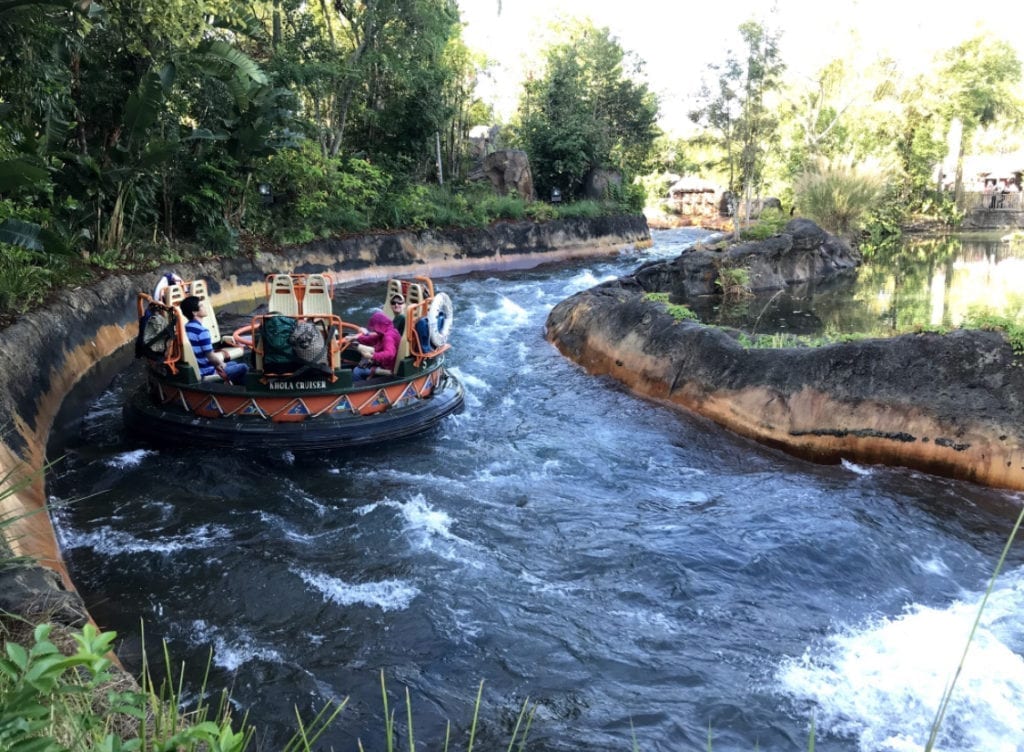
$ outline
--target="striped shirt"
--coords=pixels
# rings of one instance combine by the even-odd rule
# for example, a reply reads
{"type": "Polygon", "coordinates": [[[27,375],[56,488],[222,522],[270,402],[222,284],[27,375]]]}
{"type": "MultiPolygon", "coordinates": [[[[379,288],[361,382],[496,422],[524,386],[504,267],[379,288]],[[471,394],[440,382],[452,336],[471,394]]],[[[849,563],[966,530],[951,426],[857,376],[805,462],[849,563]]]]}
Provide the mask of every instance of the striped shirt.
{"type": "Polygon", "coordinates": [[[213,374],[215,369],[208,359],[208,354],[213,351],[211,336],[209,331],[199,320],[193,319],[186,323],[185,327],[188,338],[196,357],[201,376],[213,374]]]}

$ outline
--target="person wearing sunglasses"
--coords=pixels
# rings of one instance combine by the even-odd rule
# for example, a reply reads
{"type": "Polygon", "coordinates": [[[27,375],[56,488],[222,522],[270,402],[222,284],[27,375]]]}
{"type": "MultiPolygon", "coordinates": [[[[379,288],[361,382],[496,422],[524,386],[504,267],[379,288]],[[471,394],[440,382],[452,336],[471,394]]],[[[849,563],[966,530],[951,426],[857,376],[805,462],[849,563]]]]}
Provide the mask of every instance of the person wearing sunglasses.
{"type": "Polygon", "coordinates": [[[404,312],[405,300],[403,295],[396,293],[391,297],[389,302],[391,307],[391,311],[393,315],[393,324],[395,328],[400,334],[404,334],[406,317],[404,312]]]}

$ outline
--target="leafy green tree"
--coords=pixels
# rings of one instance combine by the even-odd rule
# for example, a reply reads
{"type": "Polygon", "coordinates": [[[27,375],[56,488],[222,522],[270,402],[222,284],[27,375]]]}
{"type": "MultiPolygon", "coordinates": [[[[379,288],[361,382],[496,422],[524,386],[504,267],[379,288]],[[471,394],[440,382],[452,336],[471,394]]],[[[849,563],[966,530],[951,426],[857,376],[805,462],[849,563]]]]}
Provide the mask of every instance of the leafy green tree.
{"type": "Polygon", "coordinates": [[[547,49],[543,75],[526,82],[521,96],[513,138],[529,155],[535,185],[543,194],[557,187],[567,196],[579,196],[589,171],[598,168],[610,168],[620,171],[626,179],[643,172],[649,164],[653,142],[656,136],[657,100],[644,83],[635,80],[641,73],[641,65],[626,53],[606,28],[598,29],[588,22],[562,29],[562,40],[547,49]]]}
{"type": "Polygon", "coordinates": [[[475,96],[477,71],[486,66],[483,55],[469,50],[460,35],[449,40],[442,62],[449,72],[442,89],[443,107],[448,116],[439,137],[441,154],[441,169],[444,180],[460,180],[468,171],[468,134],[473,127],[494,122],[493,109],[475,96]]]}
{"type": "Polygon", "coordinates": [[[445,57],[448,41],[460,33],[458,11],[454,0],[337,0],[329,7],[284,0],[289,28],[282,33],[268,68],[281,76],[281,84],[297,88],[310,130],[320,141],[325,157],[344,153],[371,154],[401,163],[421,162],[434,153],[434,138],[452,114],[441,93],[453,73],[445,57]]]}
{"type": "Polygon", "coordinates": [[[837,164],[856,164],[872,159],[886,159],[887,144],[892,137],[881,138],[878,131],[891,124],[893,112],[902,109],[902,103],[898,102],[898,70],[892,60],[883,59],[866,66],[845,58],[835,58],[818,71],[805,85],[790,88],[781,123],[789,130],[789,147],[786,152],[783,174],[791,181],[798,179],[807,169],[817,169],[821,162],[837,164]]]}
{"type": "Polygon", "coordinates": [[[954,192],[958,200],[963,194],[963,161],[971,141],[978,129],[992,125],[1004,117],[1020,123],[1022,113],[1017,88],[1021,80],[1021,63],[1011,45],[1005,41],[986,37],[975,37],[953,48],[945,54],[939,73],[939,80],[945,105],[944,112],[948,122],[958,119],[962,124],[961,135],[957,157],[954,192]]]}
{"type": "Polygon", "coordinates": [[[690,113],[691,120],[717,134],[719,144],[725,154],[730,190],[744,196],[744,206],[749,207],[753,197],[760,195],[765,179],[765,171],[768,155],[777,147],[779,136],[779,119],[772,98],[781,88],[785,67],[780,58],[777,33],[772,33],[756,22],[749,21],[740,25],[739,30],[746,49],[745,57],[740,59],[730,52],[724,63],[709,66],[717,75],[716,91],[705,84],[700,95],[701,106],[690,113]]]}

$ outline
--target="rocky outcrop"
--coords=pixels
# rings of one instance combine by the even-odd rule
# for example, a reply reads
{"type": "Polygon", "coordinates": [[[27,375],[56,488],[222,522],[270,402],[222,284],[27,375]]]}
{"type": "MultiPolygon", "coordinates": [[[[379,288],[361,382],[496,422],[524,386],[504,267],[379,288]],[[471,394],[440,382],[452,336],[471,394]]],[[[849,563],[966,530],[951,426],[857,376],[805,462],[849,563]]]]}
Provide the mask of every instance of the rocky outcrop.
{"type": "MultiPolygon", "coordinates": [[[[905,466],[998,487],[1024,490],[1024,368],[1004,336],[999,332],[959,331],[948,334],[916,334],[815,348],[747,349],[734,333],[692,321],[676,321],[663,304],[646,300],[643,293],[669,288],[678,299],[708,288],[707,270],[699,275],[681,259],[642,267],[634,275],[581,292],[554,307],[546,323],[546,336],[559,350],[594,374],[612,376],[637,393],[705,416],[738,433],[820,462],[854,461],[905,466]]],[[[849,262],[829,240],[799,253],[789,240],[766,244],[781,250],[776,268],[758,277],[773,280],[841,269],[849,262]],[[787,253],[808,258],[785,261],[787,253]]],[[[814,246],[809,233],[797,244],[814,246]]]]}
{"type": "Polygon", "coordinates": [[[593,169],[585,175],[583,183],[583,194],[585,198],[593,200],[605,200],[615,191],[621,190],[622,176],[620,172],[604,169],[593,169]]]}
{"type": "Polygon", "coordinates": [[[484,175],[489,179],[497,194],[503,196],[514,193],[525,201],[531,201],[535,198],[535,194],[528,156],[524,150],[499,150],[486,155],[483,159],[482,166],[484,175]]]}
{"type": "Polygon", "coordinates": [[[840,238],[831,235],[810,220],[798,219],[789,221],[780,234],[765,240],[729,244],[708,242],[686,251],[673,260],[652,262],[641,267],[634,276],[649,291],[669,292],[673,302],[685,302],[699,296],[720,293],[717,283],[723,268],[743,268],[749,272],[748,291],[755,292],[784,288],[793,285],[827,278],[856,268],[861,262],[859,254],[840,238]]]}

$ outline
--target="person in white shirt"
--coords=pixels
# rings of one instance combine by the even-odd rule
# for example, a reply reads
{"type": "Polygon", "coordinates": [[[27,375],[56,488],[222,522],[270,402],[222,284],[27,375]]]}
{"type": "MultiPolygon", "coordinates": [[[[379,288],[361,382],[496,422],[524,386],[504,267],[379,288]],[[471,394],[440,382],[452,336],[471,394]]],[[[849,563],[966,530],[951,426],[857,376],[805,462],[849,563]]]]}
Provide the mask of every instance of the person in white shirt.
{"type": "Polygon", "coordinates": [[[160,303],[164,303],[163,296],[164,292],[168,286],[175,284],[182,285],[184,280],[175,272],[167,272],[161,276],[155,288],[152,297],[160,303]]]}

